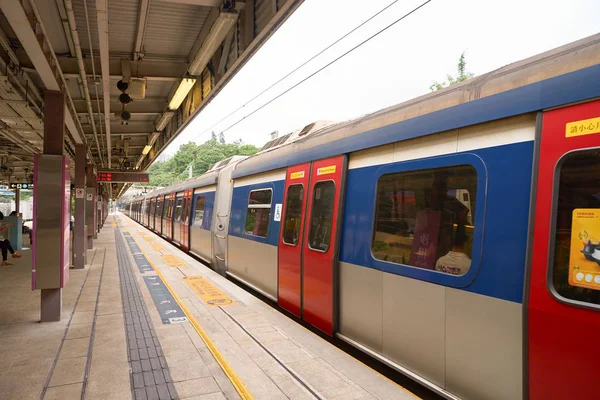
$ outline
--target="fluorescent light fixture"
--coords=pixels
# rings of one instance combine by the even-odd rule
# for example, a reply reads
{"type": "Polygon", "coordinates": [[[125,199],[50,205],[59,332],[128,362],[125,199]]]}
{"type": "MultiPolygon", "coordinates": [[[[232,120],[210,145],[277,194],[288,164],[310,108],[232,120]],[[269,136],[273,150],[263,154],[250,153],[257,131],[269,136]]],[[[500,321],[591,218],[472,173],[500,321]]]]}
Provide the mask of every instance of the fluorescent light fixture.
{"type": "Polygon", "coordinates": [[[192,88],[196,82],[196,78],[184,78],[180,83],[168,106],[169,110],[177,110],[192,88]]]}
{"type": "Polygon", "coordinates": [[[156,120],[156,130],[161,131],[164,129],[169,122],[171,118],[172,118],[174,113],[170,111],[166,111],[168,112],[163,112],[156,120]]]}
{"type": "Polygon", "coordinates": [[[191,75],[200,75],[218,48],[237,21],[238,16],[238,12],[221,12],[213,24],[207,36],[189,66],[188,71],[191,75]]]}
{"type": "Polygon", "coordinates": [[[142,151],[143,156],[144,155],[147,155],[150,151],[152,149],[152,145],[148,145],[150,144],[146,145],[142,151]]]}

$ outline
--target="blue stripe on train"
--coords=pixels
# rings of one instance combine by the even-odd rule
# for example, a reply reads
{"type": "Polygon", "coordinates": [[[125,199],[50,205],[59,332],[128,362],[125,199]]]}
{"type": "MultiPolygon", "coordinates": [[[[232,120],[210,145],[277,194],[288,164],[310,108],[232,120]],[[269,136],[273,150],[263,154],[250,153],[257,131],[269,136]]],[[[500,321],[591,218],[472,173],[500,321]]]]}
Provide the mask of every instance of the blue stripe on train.
{"type": "MultiPolygon", "coordinates": [[[[484,162],[487,175],[487,192],[485,208],[485,216],[476,217],[476,239],[483,240],[483,251],[477,271],[470,271],[472,278],[465,282],[466,277],[458,277],[377,260],[371,255],[370,246],[371,245],[376,192],[376,180],[381,173],[382,165],[348,170],[340,260],[344,262],[449,286],[455,286],[467,291],[520,303],[522,299],[531,180],[533,147],[533,142],[520,143],[471,151],[470,154],[477,156],[484,162]],[[484,217],[484,228],[480,228],[484,217]],[[480,231],[477,235],[478,226],[480,231]]],[[[417,169],[426,168],[428,160],[432,164],[428,168],[440,166],[439,156],[426,160],[410,161],[402,163],[408,171],[418,165],[417,169]]],[[[469,157],[458,154],[455,159],[457,164],[464,162],[469,157]]],[[[475,255],[472,268],[477,268],[475,255]]],[[[480,179],[480,168],[476,168],[480,179]]]]}
{"type": "Polygon", "coordinates": [[[275,212],[275,208],[277,204],[282,204],[285,181],[281,180],[280,181],[268,182],[233,188],[229,234],[231,235],[258,242],[277,246],[280,229],[280,222],[273,220],[275,212]],[[251,190],[262,189],[271,188],[273,192],[272,197],[270,215],[270,219],[267,237],[265,238],[245,234],[245,224],[247,212],[249,194],[251,190]]]}

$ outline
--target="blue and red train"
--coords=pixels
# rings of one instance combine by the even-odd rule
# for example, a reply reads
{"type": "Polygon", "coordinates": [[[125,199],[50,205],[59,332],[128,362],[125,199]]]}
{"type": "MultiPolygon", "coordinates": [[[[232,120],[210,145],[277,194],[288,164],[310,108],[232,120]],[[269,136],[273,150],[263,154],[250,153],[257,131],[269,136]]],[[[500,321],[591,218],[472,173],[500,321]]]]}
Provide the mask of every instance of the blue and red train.
{"type": "Polygon", "coordinates": [[[596,368],[600,355],[600,231],[600,35],[595,35],[459,84],[349,122],[327,125],[315,123],[267,144],[256,156],[226,159],[204,175],[177,186],[160,190],[122,205],[122,210],[135,220],[208,263],[213,268],[276,301],[278,305],[327,334],[338,337],[445,396],[454,399],[599,399],[596,368]]]}

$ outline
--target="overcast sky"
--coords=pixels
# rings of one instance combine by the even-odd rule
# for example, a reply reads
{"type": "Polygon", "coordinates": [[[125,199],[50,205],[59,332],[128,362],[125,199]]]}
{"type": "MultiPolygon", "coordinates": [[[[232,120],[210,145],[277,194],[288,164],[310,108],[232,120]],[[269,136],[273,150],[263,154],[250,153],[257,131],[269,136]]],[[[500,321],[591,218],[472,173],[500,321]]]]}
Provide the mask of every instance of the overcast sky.
{"type": "MultiPolygon", "coordinates": [[[[246,143],[262,146],[269,138],[269,133],[277,130],[281,136],[316,120],[344,121],[426,94],[434,80],[444,80],[447,73],[454,74],[459,56],[465,50],[468,70],[478,75],[528,57],[600,32],[600,0],[433,0],[424,7],[293,90],[234,127],[224,132],[227,141],[241,139],[246,143]]],[[[393,0],[306,0],[220,93],[180,135],[166,151],[172,155],[181,144],[194,140],[200,143],[210,139],[208,128],[297,66],[384,7],[393,0]]],[[[399,0],[382,14],[250,104],[212,129],[219,133],[263,104],[420,4],[425,0],[399,0]]]]}

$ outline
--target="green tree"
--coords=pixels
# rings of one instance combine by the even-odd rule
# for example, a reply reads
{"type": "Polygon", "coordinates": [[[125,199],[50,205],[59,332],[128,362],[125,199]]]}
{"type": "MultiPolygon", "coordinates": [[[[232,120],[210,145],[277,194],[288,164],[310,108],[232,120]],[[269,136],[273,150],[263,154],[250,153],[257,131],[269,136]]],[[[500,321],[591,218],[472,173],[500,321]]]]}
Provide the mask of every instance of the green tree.
{"type": "Polygon", "coordinates": [[[430,86],[430,90],[433,91],[439,90],[466,80],[471,78],[475,75],[471,72],[467,72],[466,65],[465,53],[463,52],[460,57],[457,67],[457,75],[458,76],[454,77],[449,74],[447,76],[447,81],[442,82],[440,83],[436,81],[430,86]]]}
{"type": "Polygon", "coordinates": [[[160,186],[165,187],[188,179],[188,169],[191,164],[193,176],[201,175],[210,169],[215,164],[225,159],[236,155],[249,156],[253,155],[259,150],[256,146],[245,144],[240,140],[235,141],[232,143],[226,143],[222,133],[217,136],[213,131],[211,139],[200,145],[193,142],[181,145],[177,153],[169,160],[165,162],[156,162],[152,164],[148,171],[150,176],[149,183],[150,186],[160,186]]]}

